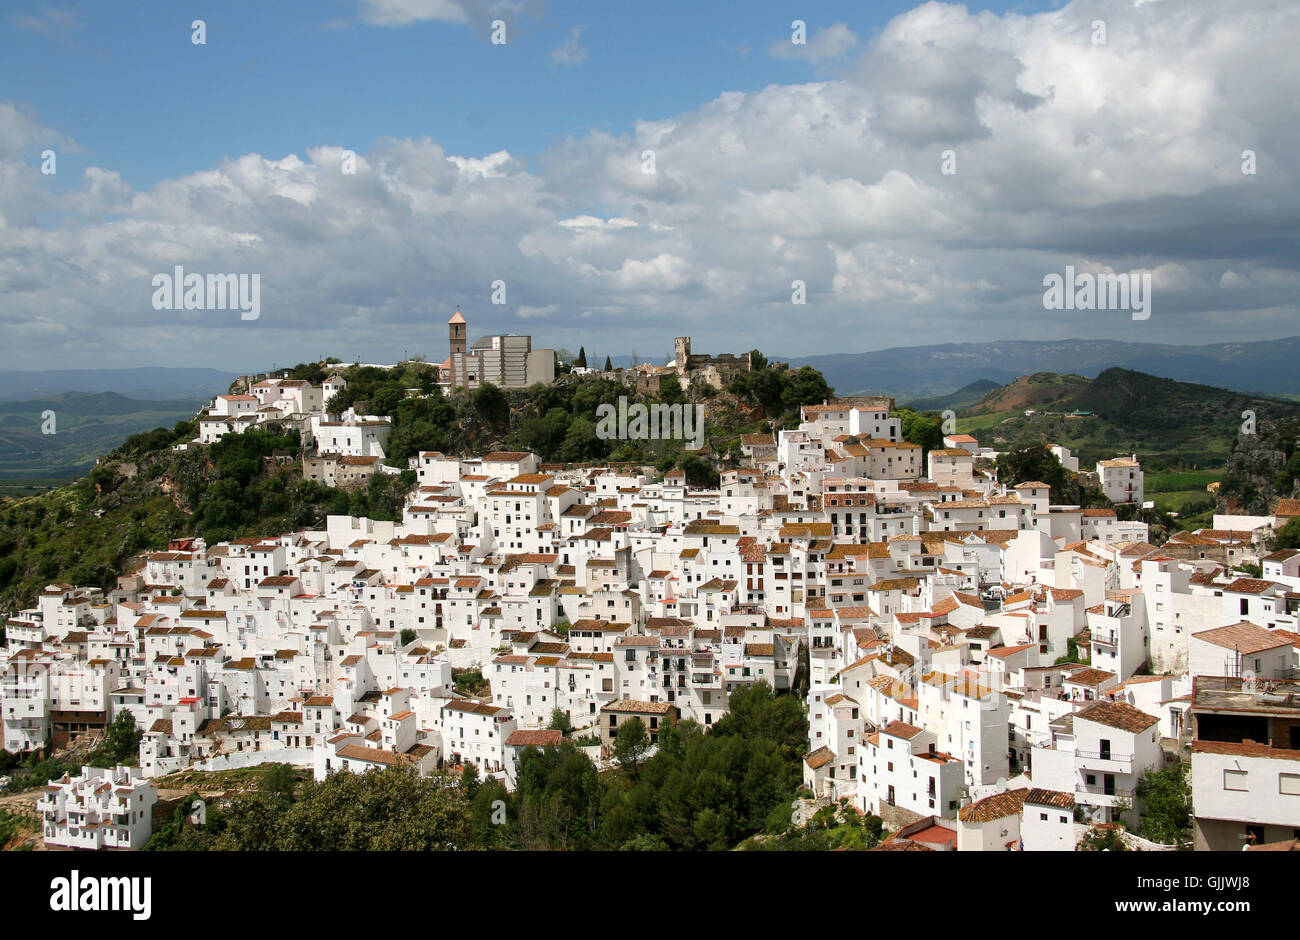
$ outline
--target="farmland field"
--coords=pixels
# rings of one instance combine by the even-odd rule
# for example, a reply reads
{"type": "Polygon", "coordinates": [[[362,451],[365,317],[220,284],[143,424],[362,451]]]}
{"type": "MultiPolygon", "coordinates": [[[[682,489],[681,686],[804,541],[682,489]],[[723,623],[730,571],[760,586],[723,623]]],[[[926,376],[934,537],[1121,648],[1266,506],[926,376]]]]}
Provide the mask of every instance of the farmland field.
{"type": "Polygon", "coordinates": [[[1145,492],[1149,494],[1199,490],[1202,494],[1206,494],[1205,488],[1208,484],[1222,480],[1225,471],[1217,470],[1194,470],[1190,471],[1173,471],[1150,473],[1145,476],[1145,492]]]}

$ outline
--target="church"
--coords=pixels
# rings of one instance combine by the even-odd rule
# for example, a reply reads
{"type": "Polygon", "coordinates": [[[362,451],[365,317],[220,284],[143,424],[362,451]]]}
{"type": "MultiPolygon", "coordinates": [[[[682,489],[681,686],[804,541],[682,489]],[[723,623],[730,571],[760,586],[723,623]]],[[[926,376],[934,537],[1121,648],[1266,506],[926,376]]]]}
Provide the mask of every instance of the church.
{"type": "Polygon", "coordinates": [[[472,389],[490,383],[504,389],[526,388],[534,384],[551,384],[555,377],[555,351],[551,349],[533,349],[530,336],[508,334],[482,337],[468,348],[468,323],[458,308],[449,321],[449,355],[439,368],[439,383],[449,389],[461,387],[472,389]]]}

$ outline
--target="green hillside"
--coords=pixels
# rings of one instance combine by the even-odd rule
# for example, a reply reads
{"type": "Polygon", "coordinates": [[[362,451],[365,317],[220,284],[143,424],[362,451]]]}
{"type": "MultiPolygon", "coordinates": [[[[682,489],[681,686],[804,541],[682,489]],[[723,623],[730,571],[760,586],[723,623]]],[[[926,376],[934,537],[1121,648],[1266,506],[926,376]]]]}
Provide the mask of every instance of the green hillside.
{"type": "MultiPolygon", "coordinates": [[[[1254,411],[1259,423],[1300,416],[1300,404],[1157,377],[1124,369],[1107,369],[1092,380],[1079,376],[1040,373],[1023,377],[990,393],[958,417],[958,430],[976,435],[983,444],[1000,450],[1044,441],[1069,446],[1084,466],[1118,454],[1137,453],[1148,471],[1223,468],[1232,452],[1246,411],[1254,411]]],[[[1190,492],[1195,486],[1177,488],[1190,492]]]]}

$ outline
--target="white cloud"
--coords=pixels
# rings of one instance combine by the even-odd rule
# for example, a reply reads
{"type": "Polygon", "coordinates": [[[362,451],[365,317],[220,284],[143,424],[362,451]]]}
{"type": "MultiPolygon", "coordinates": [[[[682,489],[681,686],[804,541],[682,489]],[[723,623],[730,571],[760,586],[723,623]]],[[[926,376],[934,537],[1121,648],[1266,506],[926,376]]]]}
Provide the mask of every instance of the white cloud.
{"type": "Polygon", "coordinates": [[[791,38],[774,40],[769,47],[769,52],[773,57],[791,59],[805,59],[815,64],[842,57],[858,45],[858,37],[845,23],[838,23],[813,32],[803,43],[794,43],[791,38]]]}
{"type": "Polygon", "coordinates": [[[12,20],[17,28],[41,33],[48,36],[58,38],[80,25],[75,16],[71,13],[48,4],[43,4],[35,15],[13,13],[12,20]]]}
{"type": "Polygon", "coordinates": [[[554,64],[564,66],[576,66],[584,64],[588,58],[589,50],[579,44],[584,27],[580,26],[573,26],[561,45],[552,50],[551,56],[554,64]]]}
{"type": "Polygon", "coordinates": [[[541,8],[540,0],[358,0],[358,16],[361,22],[375,26],[400,27],[429,21],[471,25],[483,30],[493,19],[501,19],[508,23],[522,15],[538,16],[541,8]]]}
{"type": "Polygon", "coordinates": [[[468,16],[462,3],[452,0],[360,0],[358,13],[363,21],[372,25],[399,26],[430,20],[460,23],[468,22],[468,16]]]}
{"type": "MultiPolygon", "coordinates": [[[[638,122],[626,136],[597,131],[558,143],[528,165],[508,152],[456,155],[429,138],[384,140],[357,158],[355,176],[341,172],[343,148],[331,144],[292,154],[246,154],[142,190],[133,188],[110,167],[76,168],[62,156],[76,144],[13,103],[0,102],[0,339],[4,365],[26,367],[203,363],[247,368],[319,353],[382,358],[405,347],[441,360],[447,338],[438,327],[459,303],[476,334],[510,331],[529,319],[538,346],[658,350],[673,336],[691,333],[702,350],[762,349],[783,356],[979,338],[1113,336],[1116,320],[1042,311],[1042,277],[1065,267],[1151,271],[1161,295],[1141,337],[1174,343],[1295,333],[1300,262],[1293,248],[1300,212],[1300,64],[1292,51],[1300,36],[1293,6],[1261,0],[1226,7],[1214,0],[1134,7],[1125,0],[1098,0],[1035,16],[997,15],[930,3],[891,21],[834,80],[728,93],[664,120],[638,122]],[[251,324],[217,313],[164,314],[151,309],[150,277],[179,263],[193,271],[262,274],[262,317],[251,324]],[[39,153],[48,145],[60,150],[60,187],[39,172],[39,153]],[[490,304],[491,282],[506,280],[515,309],[490,304]],[[1092,46],[1088,25],[1099,16],[1108,23],[1108,45],[1092,46]],[[1240,173],[1240,152],[1258,152],[1258,174],[1240,173]],[[808,304],[790,305],[794,279],[808,284],[808,304]],[[941,153],[955,152],[957,173],[942,173],[941,153]],[[645,149],[655,150],[656,174],[641,172],[645,149]]],[[[435,6],[376,2],[391,17],[429,14],[435,6]]]]}
{"type": "Polygon", "coordinates": [[[448,161],[455,165],[463,176],[473,178],[488,178],[505,176],[513,161],[508,151],[499,151],[480,159],[466,158],[455,156],[448,156],[448,161]]]}
{"type": "Polygon", "coordinates": [[[635,227],[637,223],[632,220],[624,218],[611,218],[605,221],[587,214],[573,218],[560,220],[556,224],[572,230],[593,230],[604,231],[635,227]]]}

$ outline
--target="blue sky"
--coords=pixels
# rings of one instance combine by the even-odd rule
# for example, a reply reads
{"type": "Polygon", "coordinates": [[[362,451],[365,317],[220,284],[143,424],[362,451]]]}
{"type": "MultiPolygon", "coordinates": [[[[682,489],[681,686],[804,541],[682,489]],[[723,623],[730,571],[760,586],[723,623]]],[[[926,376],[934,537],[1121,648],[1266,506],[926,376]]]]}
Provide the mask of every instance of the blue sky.
{"type": "MultiPolygon", "coordinates": [[[[9,5],[13,27],[0,33],[5,88],[55,126],[73,132],[83,151],[68,158],[69,169],[95,164],[113,168],[132,186],[144,187],[212,165],[214,159],[250,153],[276,158],[324,143],[365,151],[379,138],[433,136],[449,151],[477,157],[504,149],[523,157],[595,129],[624,133],[635,120],[668,118],[725,92],[810,80],[821,73],[811,62],[768,55],[771,42],[789,38],[792,20],[804,18],[810,33],[843,22],[863,39],[915,4],[906,0],[804,4],[775,0],[744,2],[550,2],[536,14],[508,14],[505,45],[492,45],[488,34],[471,23],[424,20],[398,26],[367,24],[354,1],[280,2],[237,0],[196,5],[164,0],[125,3],[17,3],[9,5]],[[585,60],[578,66],[557,64],[552,56],[577,26],[585,60]],[[190,23],[199,17],[207,24],[207,45],[192,45],[190,23]]],[[[967,9],[1029,12],[1055,4],[973,4],[967,9]]]]}
{"type": "Polygon", "coordinates": [[[0,369],[188,364],[243,369],[325,353],[385,361],[405,350],[444,357],[446,317],[460,304],[474,337],[497,332],[530,333],[537,345],[666,358],[673,336],[691,334],[702,351],[761,349],[777,358],[953,341],[1088,338],[1177,343],[1270,339],[1300,332],[1300,97],[1300,6],[1289,0],[1099,0],[991,5],[930,2],[544,3],[527,0],[341,0],[215,3],[15,0],[0,17],[0,369]],[[190,272],[258,274],[262,313],[252,321],[222,310],[157,311],[151,279],[178,264],[190,272]],[[1066,271],[1150,274],[1153,314],[1139,323],[1122,311],[1050,310],[1043,303],[1043,278],[1066,271]],[[490,43],[490,22],[507,21],[506,44],[490,43]],[[793,19],[807,23],[807,45],[790,43],[793,19]],[[206,45],[190,42],[194,18],[206,22],[206,45]],[[44,150],[57,153],[57,173],[42,173],[44,150]],[[504,304],[489,299],[497,281],[509,285],[504,304]],[[348,149],[357,155],[357,173],[342,171],[348,149]]]}

